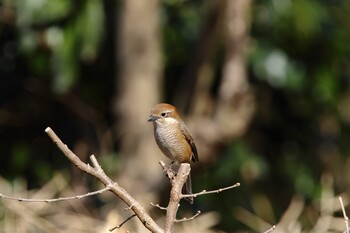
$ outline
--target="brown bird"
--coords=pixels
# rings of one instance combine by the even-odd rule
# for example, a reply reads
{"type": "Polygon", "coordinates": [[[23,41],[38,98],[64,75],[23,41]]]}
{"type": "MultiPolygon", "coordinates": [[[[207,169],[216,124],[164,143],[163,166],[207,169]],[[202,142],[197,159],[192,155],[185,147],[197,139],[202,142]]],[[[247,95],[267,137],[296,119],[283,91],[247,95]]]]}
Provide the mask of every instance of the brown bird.
{"type": "MultiPolygon", "coordinates": [[[[169,104],[161,103],[154,106],[151,111],[151,115],[149,116],[148,121],[153,123],[154,127],[154,134],[156,142],[158,146],[165,156],[167,156],[172,162],[183,163],[187,163],[199,161],[197,149],[193,139],[186,126],[182,120],[177,112],[175,107],[169,104]]],[[[192,194],[191,176],[189,175],[185,185],[185,192],[188,194],[192,194]]],[[[193,197],[185,199],[192,204],[193,202],[193,197]]]]}

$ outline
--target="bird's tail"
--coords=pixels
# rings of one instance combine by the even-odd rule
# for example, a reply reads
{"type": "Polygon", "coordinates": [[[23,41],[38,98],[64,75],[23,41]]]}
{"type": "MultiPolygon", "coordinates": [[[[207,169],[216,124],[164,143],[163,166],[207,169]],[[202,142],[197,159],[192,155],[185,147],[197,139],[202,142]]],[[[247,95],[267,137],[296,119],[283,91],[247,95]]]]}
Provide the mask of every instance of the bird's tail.
{"type": "MultiPolygon", "coordinates": [[[[192,194],[192,189],[191,174],[189,174],[187,180],[185,184],[184,191],[185,194],[192,194]]],[[[193,204],[194,200],[194,198],[192,197],[185,197],[187,198],[183,198],[191,204],[193,204]]]]}

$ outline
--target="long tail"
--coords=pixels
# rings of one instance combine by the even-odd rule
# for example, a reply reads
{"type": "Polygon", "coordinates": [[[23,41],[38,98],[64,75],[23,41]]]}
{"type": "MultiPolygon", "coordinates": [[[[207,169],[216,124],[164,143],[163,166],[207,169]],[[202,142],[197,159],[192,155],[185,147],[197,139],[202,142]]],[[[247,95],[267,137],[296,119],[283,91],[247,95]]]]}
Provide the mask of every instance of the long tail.
{"type": "MultiPolygon", "coordinates": [[[[189,174],[187,180],[185,184],[184,191],[185,194],[192,194],[192,189],[191,174],[189,174]]],[[[187,198],[183,198],[191,204],[193,204],[194,200],[194,198],[192,197],[185,197],[187,198]]]]}

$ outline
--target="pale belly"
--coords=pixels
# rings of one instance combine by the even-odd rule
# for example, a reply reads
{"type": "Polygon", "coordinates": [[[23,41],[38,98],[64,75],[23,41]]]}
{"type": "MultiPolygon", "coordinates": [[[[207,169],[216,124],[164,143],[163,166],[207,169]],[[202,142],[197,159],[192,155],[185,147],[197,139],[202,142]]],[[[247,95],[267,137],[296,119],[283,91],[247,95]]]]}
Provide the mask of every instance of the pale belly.
{"type": "Polygon", "coordinates": [[[169,133],[171,132],[171,130],[165,129],[160,129],[158,126],[154,131],[156,141],[160,149],[170,160],[181,163],[181,162],[185,162],[187,156],[185,155],[188,153],[190,145],[187,142],[183,137],[175,136],[177,135],[173,133],[169,133]]]}

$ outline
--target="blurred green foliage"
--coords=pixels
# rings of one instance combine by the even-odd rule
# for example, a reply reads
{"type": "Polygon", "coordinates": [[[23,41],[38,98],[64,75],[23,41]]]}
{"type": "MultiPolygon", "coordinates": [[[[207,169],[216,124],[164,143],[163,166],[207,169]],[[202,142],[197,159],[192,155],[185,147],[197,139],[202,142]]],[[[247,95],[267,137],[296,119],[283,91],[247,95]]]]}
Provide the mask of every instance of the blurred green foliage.
{"type": "MultiPolygon", "coordinates": [[[[249,80],[256,96],[257,110],[249,131],[243,138],[235,141],[219,155],[216,163],[204,171],[199,171],[194,177],[194,190],[217,188],[235,181],[243,183],[241,188],[217,195],[198,198],[197,205],[208,210],[219,210],[223,213],[231,213],[237,205],[253,211],[252,200],[270,199],[276,216],[280,216],[293,195],[298,194],[310,201],[319,197],[321,188],[320,180],[323,173],[334,175],[336,191],[343,192],[349,188],[350,184],[344,177],[349,175],[343,165],[348,162],[350,129],[350,22],[350,1],[330,0],[253,0],[251,36],[248,58],[249,80]]],[[[63,135],[69,145],[74,145],[80,138],[84,138],[93,152],[99,150],[92,123],[78,118],[61,98],[73,92],[91,105],[112,127],[113,123],[110,106],[112,101],[116,59],[115,38],[117,3],[106,0],[69,1],[65,0],[47,0],[35,1],[29,0],[7,1],[3,0],[0,7],[13,13],[15,20],[0,15],[0,121],[1,175],[12,178],[16,175],[30,177],[34,186],[46,179],[57,169],[68,167],[60,156],[45,157],[53,150],[42,131],[49,124],[63,131],[69,127],[70,135],[63,135]],[[39,152],[32,148],[40,148],[39,152]]],[[[166,85],[175,83],[181,89],[180,77],[185,74],[200,33],[204,14],[210,5],[207,1],[191,1],[163,0],[161,11],[161,18],[166,85]]],[[[238,225],[231,214],[222,214],[222,222],[219,227],[226,230],[234,229],[238,225]]],[[[222,37],[217,37],[218,49],[215,64],[220,64],[224,56],[222,37]]],[[[114,158],[106,156],[104,160],[106,164],[117,163],[114,158]]]]}
{"type": "Polygon", "coordinates": [[[25,54],[29,60],[35,63],[30,66],[37,75],[44,74],[48,72],[53,75],[52,88],[59,93],[68,91],[76,83],[79,76],[79,61],[88,62],[92,61],[96,58],[101,42],[104,37],[104,19],[103,2],[99,0],[77,1],[73,4],[71,1],[65,0],[39,1],[34,2],[29,0],[18,0],[16,5],[17,15],[18,15],[16,25],[19,30],[20,48],[25,54]],[[40,56],[36,59],[36,53],[40,53],[44,51],[51,53],[44,57],[40,56]],[[45,67],[50,67],[50,70],[46,70],[45,67]]]}

